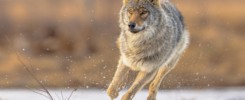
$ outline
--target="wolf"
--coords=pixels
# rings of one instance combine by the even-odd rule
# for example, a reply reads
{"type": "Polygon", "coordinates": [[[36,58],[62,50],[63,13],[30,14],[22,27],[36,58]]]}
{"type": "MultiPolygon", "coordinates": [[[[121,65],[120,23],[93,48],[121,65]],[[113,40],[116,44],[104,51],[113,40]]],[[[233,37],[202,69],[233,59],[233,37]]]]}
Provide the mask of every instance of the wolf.
{"type": "Polygon", "coordinates": [[[149,86],[149,92],[147,100],[156,100],[156,95],[162,80],[166,74],[172,70],[187,47],[189,43],[189,34],[185,27],[182,15],[176,7],[168,0],[123,0],[123,5],[120,12],[120,17],[119,21],[121,30],[121,33],[117,41],[118,46],[120,51],[120,57],[116,71],[112,81],[107,89],[107,93],[112,100],[118,97],[120,89],[123,89],[123,84],[122,84],[129,73],[129,70],[137,71],[138,75],[126,93],[122,96],[121,100],[132,100],[136,93],[140,90],[147,84],[151,82],[149,86]]]}

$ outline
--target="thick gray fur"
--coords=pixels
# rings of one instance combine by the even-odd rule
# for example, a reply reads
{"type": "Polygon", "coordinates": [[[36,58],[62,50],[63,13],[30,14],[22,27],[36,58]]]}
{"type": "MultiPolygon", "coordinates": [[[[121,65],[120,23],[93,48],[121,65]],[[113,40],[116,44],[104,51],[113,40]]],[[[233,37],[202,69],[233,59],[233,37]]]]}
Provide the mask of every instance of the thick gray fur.
{"type": "Polygon", "coordinates": [[[121,89],[119,83],[123,81],[129,69],[136,71],[140,71],[135,81],[129,89],[127,93],[122,97],[122,100],[131,100],[138,91],[151,81],[152,81],[149,89],[149,93],[148,100],[156,100],[156,93],[164,76],[172,69],[173,69],[182,54],[186,48],[189,42],[189,35],[185,28],[182,15],[170,1],[166,0],[155,0],[159,4],[153,4],[154,0],[129,0],[130,1],[122,6],[120,13],[120,24],[121,32],[120,36],[117,41],[120,51],[121,56],[119,62],[118,68],[116,72],[112,82],[109,87],[107,91],[109,96],[113,99],[117,97],[118,93],[121,89]],[[149,17],[144,21],[145,29],[136,34],[131,33],[128,29],[129,18],[127,16],[127,9],[131,7],[142,7],[142,6],[148,9],[150,13],[149,17]]]}

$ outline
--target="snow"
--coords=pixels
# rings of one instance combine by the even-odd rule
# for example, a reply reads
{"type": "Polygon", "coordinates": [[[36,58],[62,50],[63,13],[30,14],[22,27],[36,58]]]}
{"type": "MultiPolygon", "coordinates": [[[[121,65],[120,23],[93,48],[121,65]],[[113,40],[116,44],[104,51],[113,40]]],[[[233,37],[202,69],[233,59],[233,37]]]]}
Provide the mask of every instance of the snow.
{"type": "MultiPolygon", "coordinates": [[[[223,89],[213,89],[193,90],[188,89],[186,90],[160,90],[157,97],[157,100],[245,100],[245,88],[227,88],[223,89]]],[[[20,89],[0,89],[0,100],[49,100],[43,96],[36,93],[30,90],[20,89]]],[[[73,93],[73,94],[70,100],[109,100],[109,98],[106,94],[105,90],[93,89],[80,89],[73,93]]],[[[50,91],[53,96],[56,100],[62,100],[62,98],[61,94],[63,94],[63,98],[68,98],[72,90],[58,90],[60,89],[53,90],[51,89],[50,91]]],[[[147,94],[147,90],[143,90],[139,92],[133,100],[146,100],[147,94]]],[[[121,92],[119,97],[121,97],[124,92],[125,94],[125,90],[121,92]]],[[[120,100],[120,98],[118,98],[115,100],[120,100]]]]}

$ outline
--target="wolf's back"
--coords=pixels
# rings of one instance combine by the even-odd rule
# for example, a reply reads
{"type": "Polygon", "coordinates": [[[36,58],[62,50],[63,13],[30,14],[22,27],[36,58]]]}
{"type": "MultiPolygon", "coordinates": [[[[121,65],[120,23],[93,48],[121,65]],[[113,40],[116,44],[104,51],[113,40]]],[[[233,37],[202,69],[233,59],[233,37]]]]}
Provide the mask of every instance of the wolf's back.
{"type": "Polygon", "coordinates": [[[174,22],[174,26],[172,27],[178,27],[176,28],[177,30],[176,34],[177,36],[177,41],[179,42],[182,36],[180,35],[186,34],[185,29],[184,18],[178,9],[170,2],[163,0],[162,7],[162,8],[166,13],[168,17],[169,15],[169,19],[167,20],[172,20],[170,21],[174,22]]]}

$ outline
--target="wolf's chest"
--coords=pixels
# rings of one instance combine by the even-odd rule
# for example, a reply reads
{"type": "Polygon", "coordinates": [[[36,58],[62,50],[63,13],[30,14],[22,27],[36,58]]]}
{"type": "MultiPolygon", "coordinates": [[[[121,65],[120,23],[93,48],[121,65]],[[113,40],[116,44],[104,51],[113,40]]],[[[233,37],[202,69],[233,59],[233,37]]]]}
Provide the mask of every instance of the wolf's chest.
{"type": "Polygon", "coordinates": [[[144,70],[148,69],[146,70],[152,69],[150,68],[154,66],[158,63],[159,59],[159,50],[158,52],[157,48],[154,48],[149,45],[144,45],[132,46],[123,44],[125,45],[120,48],[121,52],[121,56],[124,64],[128,66],[132,69],[137,71],[145,69],[144,70]]]}
{"type": "Polygon", "coordinates": [[[121,52],[121,59],[123,63],[124,64],[129,67],[133,70],[138,71],[148,71],[146,72],[150,71],[155,68],[160,64],[160,60],[158,55],[154,56],[152,56],[146,57],[148,56],[147,54],[149,53],[133,53],[121,52]],[[151,57],[154,57],[152,60],[151,57]]]}

